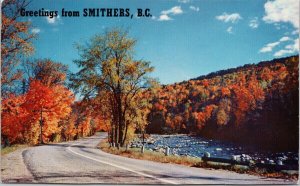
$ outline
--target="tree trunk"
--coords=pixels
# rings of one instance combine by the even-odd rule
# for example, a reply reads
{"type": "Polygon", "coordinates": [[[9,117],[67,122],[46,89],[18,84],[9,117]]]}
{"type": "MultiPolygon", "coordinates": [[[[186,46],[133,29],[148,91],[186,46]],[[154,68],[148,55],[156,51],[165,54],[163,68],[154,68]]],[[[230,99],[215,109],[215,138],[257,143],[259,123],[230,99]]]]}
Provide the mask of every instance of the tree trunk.
{"type": "Polygon", "coordinates": [[[119,141],[118,141],[121,146],[123,146],[124,131],[124,123],[122,117],[121,117],[119,129],[119,141]]]}
{"type": "Polygon", "coordinates": [[[123,125],[123,121],[121,120],[119,124],[119,134],[118,143],[122,146],[123,146],[123,142],[122,144],[123,141],[124,131],[123,127],[124,129],[123,125]]]}
{"type": "Polygon", "coordinates": [[[113,123],[112,122],[111,127],[110,138],[110,142],[113,143],[114,143],[114,136],[115,132],[113,123]]]}
{"type": "Polygon", "coordinates": [[[115,130],[114,128],[115,132],[115,136],[114,136],[115,138],[114,141],[116,145],[118,142],[118,138],[119,134],[118,136],[119,130],[118,124],[119,123],[115,122],[115,130]]]}
{"type": "Polygon", "coordinates": [[[126,144],[125,143],[127,137],[128,125],[125,121],[125,132],[124,137],[122,143],[122,144],[126,144]]]}
{"type": "Polygon", "coordinates": [[[43,139],[43,129],[42,131],[43,127],[43,119],[42,110],[41,108],[40,119],[40,144],[44,144],[43,139]]]}
{"type": "Polygon", "coordinates": [[[118,124],[118,130],[119,134],[117,139],[118,145],[119,143],[122,147],[123,146],[122,141],[123,141],[124,131],[124,123],[122,109],[122,99],[120,93],[118,93],[117,96],[117,108],[118,124]]]}

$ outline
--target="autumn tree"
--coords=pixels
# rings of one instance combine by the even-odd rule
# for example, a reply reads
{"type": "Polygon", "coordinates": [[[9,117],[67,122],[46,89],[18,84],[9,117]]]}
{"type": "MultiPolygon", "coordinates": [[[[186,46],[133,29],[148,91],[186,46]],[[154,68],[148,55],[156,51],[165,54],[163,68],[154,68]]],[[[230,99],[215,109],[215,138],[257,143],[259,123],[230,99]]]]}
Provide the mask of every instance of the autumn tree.
{"type": "Polygon", "coordinates": [[[2,17],[1,38],[1,85],[2,96],[6,96],[10,92],[14,91],[13,89],[16,82],[22,78],[22,71],[18,67],[20,61],[22,56],[26,56],[32,53],[34,49],[30,41],[36,36],[29,31],[31,27],[30,22],[21,20],[20,15],[20,10],[28,5],[28,2],[25,0],[4,0],[1,4],[2,17]]]}
{"type": "Polygon", "coordinates": [[[4,146],[8,146],[12,143],[17,143],[15,142],[23,143],[25,138],[26,125],[28,122],[28,114],[27,110],[23,107],[22,106],[25,100],[25,96],[17,96],[10,94],[6,99],[2,101],[1,106],[1,138],[4,144],[4,146]]]}
{"type": "Polygon", "coordinates": [[[128,110],[126,113],[125,128],[124,137],[122,143],[127,143],[134,137],[134,133],[136,129],[138,131],[142,134],[143,142],[145,137],[144,136],[146,131],[146,127],[149,123],[148,119],[148,115],[152,106],[149,102],[149,99],[142,94],[142,92],[134,98],[132,101],[128,103],[128,110]]]}
{"type": "Polygon", "coordinates": [[[67,118],[71,111],[71,103],[73,102],[74,98],[70,91],[61,85],[49,87],[43,84],[38,80],[32,80],[30,84],[28,92],[26,94],[17,96],[11,95],[3,101],[2,112],[1,111],[2,123],[1,127],[2,131],[2,140],[6,143],[28,143],[33,144],[42,143],[46,140],[50,140],[54,134],[59,133],[61,130],[60,122],[66,118],[67,118]]]}
{"type": "Polygon", "coordinates": [[[64,136],[67,141],[69,140],[73,140],[77,133],[77,129],[75,125],[76,123],[76,119],[77,119],[76,115],[71,115],[66,121],[65,125],[63,125],[63,129],[62,131],[64,136]]]}
{"type": "Polygon", "coordinates": [[[23,92],[26,92],[30,83],[30,81],[34,79],[38,80],[42,83],[47,86],[60,85],[64,85],[67,77],[68,70],[68,66],[58,62],[55,62],[50,59],[37,59],[33,60],[27,60],[23,62],[22,66],[25,75],[23,81],[23,92]]]}
{"type": "Polygon", "coordinates": [[[126,122],[131,102],[143,89],[144,85],[147,80],[147,74],[153,70],[149,62],[141,60],[135,60],[133,54],[136,41],[135,39],[130,38],[127,32],[117,28],[108,31],[104,34],[94,36],[87,45],[76,45],[81,59],[73,61],[82,69],[71,77],[72,84],[74,89],[81,92],[86,97],[96,97],[99,93],[105,91],[110,103],[108,106],[112,114],[111,118],[112,130],[109,134],[113,137],[112,142],[122,145],[124,144],[124,138],[126,135],[126,122]]]}
{"type": "Polygon", "coordinates": [[[28,82],[28,87],[24,90],[24,94],[18,95],[12,95],[5,99],[6,107],[3,108],[1,115],[5,120],[3,127],[4,131],[11,131],[8,133],[4,132],[10,142],[18,142],[16,136],[22,136],[23,142],[28,143],[35,144],[39,142],[42,143],[45,141],[53,141],[55,137],[60,135],[63,128],[64,121],[68,118],[71,111],[71,105],[74,99],[72,92],[67,89],[64,85],[66,78],[67,66],[63,65],[60,63],[56,63],[48,59],[46,60],[42,60],[38,59],[33,62],[27,62],[24,69],[27,74],[28,82]],[[7,107],[10,105],[14,105],[14,107],[7,107]]]}
{"type": "Polygon", "coordinates": [[[231,103],[230,99],[226,98],[224,98],[220,100],[216,115],[216,120],[218,125],[222,126],[223,125],[227,125],[230,119],[231,103]]]}
{"type": "Polygon", "coordinates": [[[59,122],[70,114],[71,110],[71,105],[74,99],[73,95],[69,90],[64,87],[60,85],[52,86],[54,87],[49,87],[45,85],[38,80],[31,81],[29,89],[25,96],[26,96],[25,103],[24,101],[24,106],[27,110],[29,112],[28,117],[32,118],[34,121],[39,122],[40,128],[40,143],[43,143],[45,141],[42,139],[49,139],[53,134],[57,133],[61,130],[59,126],[59,122]]]}
{"type": "Polygon", "coordinates": [[[64,85],[66,78],[68,67],[58,62],[55,62],[49,59],[37,59],[33,61],[27,61],[23,64],[24,70],[27,76],[27,82],[29,87],[23,89],[25,93],[27,91],[26,95],[27,97],[25,105],[31,108],[31,115],[38,115],[38,122],[40,126],[40,143],[44,142],[42,136],[46,139],[52,138],[52,135],[58,134],[61,129],[59,125],[60,121],[68,116],[71,111],[71,105],[74,99],[72,94],[64,85]]]}

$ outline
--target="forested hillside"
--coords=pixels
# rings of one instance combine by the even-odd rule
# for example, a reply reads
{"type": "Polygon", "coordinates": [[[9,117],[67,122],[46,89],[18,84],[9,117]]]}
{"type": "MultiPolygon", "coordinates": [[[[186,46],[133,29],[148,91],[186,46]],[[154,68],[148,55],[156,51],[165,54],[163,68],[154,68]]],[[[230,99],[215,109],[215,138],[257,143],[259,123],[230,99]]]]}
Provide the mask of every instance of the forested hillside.
{"type": "Polygon", "coordinates": [[[186,133],[204,136],[206,137],[231,141],[246,144],[252,144],[262,148],[283,149],[298,149],[298,116],[299,112],[298,67],[299,56],[286,57],[288,58],[275,59],[271,61],[261,62],[255,65],[246,65],[234,69],[224,70],[184,82],[167,85],[161,87],[154,92],[145,92],[144,96],[148,97],[153,97],[152,104],[152,108],[148,118],[149,122],[147,129],[147,133],[186,133]]]}

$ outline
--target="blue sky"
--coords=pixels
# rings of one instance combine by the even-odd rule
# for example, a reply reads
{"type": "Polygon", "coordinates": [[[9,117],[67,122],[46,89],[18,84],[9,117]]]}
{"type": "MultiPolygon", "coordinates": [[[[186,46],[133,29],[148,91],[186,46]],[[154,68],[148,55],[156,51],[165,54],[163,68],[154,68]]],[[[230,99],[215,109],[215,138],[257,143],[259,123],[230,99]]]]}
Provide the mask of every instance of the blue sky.
{"type": "Polygon", "coordinates": [[[143,59],[151,62],[156,69],[150,76],[159,78],[160,82],[164,84],[179,82],[215,71],[239,66],[249,63],[255,63],[264,60],[293,55],[299,53],[299,0],[274,0],[270,1],[254,0],[155,0],[108,1],[84,0],[58,0],[54,1],[46,0],[33,0],[27,10],[38,10],[42,8],[49,10],[58,10],[59,18],[36,17],[26,18],[31,20],[34,27],[31,32],[38,34],[38,39],[34,41],[35,53],[31,58],[48,58],[69,65],[71,72],[77,72],[78,68],[72,61],[79,58],[74,46],[75,42],[83,43],[89,40],[94,34],[102,33],[107,29],[113,27],[121,27],[128,28],[130,35],[138,40],[135,52],[136,59],[143,59]],[[135,13],[137,8],[150,8],[152,18],[138,18],[134,15],[133,19],[128,18],[94,17],[83,17],[82,12],[83,8],[130,8],[131,13],[135,13]],[[61,8],[68,10],[77,10],[81,12],[81,17],[77,18],[61,17],[61,8]]]}

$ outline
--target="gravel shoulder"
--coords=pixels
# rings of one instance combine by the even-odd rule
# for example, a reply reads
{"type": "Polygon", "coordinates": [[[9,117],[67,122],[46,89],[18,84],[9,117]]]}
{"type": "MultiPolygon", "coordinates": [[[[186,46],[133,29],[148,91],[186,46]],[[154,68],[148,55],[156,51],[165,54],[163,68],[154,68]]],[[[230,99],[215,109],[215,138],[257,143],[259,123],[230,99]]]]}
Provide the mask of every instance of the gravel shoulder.
{"type": "Polygon", "coordinates": [[[4,183],[35,183],[34,178],[30,171],[27,168],[24,162],[23,153],[27,150],[33,148],[31,147],[29,148],[23,149],[19,149],[15,151],[8,154],[4,155],[1,156],[1,182],[4,183]]]}

